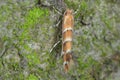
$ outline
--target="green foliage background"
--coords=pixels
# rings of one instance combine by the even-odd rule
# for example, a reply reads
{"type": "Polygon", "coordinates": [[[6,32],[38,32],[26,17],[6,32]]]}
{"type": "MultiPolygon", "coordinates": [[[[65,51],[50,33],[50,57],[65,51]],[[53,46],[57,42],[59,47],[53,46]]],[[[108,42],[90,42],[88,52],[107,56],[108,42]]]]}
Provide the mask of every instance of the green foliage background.
{"type": "MultiPolygon", "coordinates": [[[[74,65],[72,69],[68,73],[64,73],[62,59],[62,58],[56,54],[61,53],[56,49],[61,49],[61,43],[56,47],[50,55],[50,50],[56,41],[57,42],[55,38],[59,37],[61,35],[56,31],[60,28],[59,26],[53,27],[59,19],[60,15],[54,10],[47,8],[36,6],[37,0],[25,1],[9,0],[7,1],[1,1],[0,8],[0,64],[0,79],[3,80],[118,80],[120,71],[120,38],[120,21],[119,16],[120,18],[119,0],[104,0],[106,1],[100,0],[64,0],[68,8],[73,9],[74,12],[77,11],[74,17],[75,19],[73,45],[74,65]],[[115,60],[111,56],[117,54],[119,60],[115,60]],[[85,23],[90,23],[87,25],[81,24],[81,19],[85,23]]],[[[49,4],[53,4],[52,3],[46,0],[49,4]]],[[[41,1],[44,3],[46,1],[41,1]]]]}

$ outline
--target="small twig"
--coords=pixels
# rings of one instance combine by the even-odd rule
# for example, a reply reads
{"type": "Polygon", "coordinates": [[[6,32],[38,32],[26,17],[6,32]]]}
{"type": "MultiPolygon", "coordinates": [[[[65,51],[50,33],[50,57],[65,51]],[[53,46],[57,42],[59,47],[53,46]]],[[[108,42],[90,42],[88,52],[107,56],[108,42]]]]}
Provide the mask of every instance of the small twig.
{"type": "Polygon", "coordinates": [[[56,42],[50,51],[50,54],[53,50],[61,41],[57,41],[59,42],[56,42]]]}
{"type": "Polygon", "coordinates": [[[52,27],[58,27],[61,21],[60,19],[56,24],[49,26],[52,27]]]}
{"type": "Polygon", "coordinates": [[[53,25],[53,27],[55,27],[59,26],[59,25],[61,21],[60,19],[57,23],[58,24],[53,25]]]}
{"type": "Polygon", "coordinates": [[[60,24],[61,20],[60,19],[56,25],[57,26],[60,24]]]}
{"type": "Polygon", "coordinates": [[[62,13],[53,6],[53,8],[55,11],[56,12],[60,15],[62,15],[62,13]]]}

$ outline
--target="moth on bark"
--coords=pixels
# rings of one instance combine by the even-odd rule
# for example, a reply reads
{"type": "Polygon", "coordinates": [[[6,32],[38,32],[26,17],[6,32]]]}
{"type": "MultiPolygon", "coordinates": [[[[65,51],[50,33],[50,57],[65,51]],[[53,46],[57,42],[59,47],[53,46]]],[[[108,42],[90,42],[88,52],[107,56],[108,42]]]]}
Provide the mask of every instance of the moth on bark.
{"type": "Polygon", "coordinates": [[[63,63],[65,72],[67,72],[70,68],[73,63],[73,60],[71,52],[72,52],[72,41],[73,37],[71,36],[73,36],[73,32],[74,20],[73,13],[71,9],[66,9],[66,11],[64,13],[62,25],[62,53],[61,53],[63,56],[63,60],[64,62],[63,63]]]}

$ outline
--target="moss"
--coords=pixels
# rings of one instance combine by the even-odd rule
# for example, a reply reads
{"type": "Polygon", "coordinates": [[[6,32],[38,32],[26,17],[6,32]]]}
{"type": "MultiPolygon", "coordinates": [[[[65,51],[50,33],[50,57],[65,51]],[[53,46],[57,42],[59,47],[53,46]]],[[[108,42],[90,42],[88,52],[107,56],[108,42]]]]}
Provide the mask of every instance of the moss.
{"type": "Polygon", "coordinates": [[[26,55],[28,62],[29,66],[31,66],[32,68],[33,65],[40,64],[39,54],[38,56],[37,53],[33,52],[29,53],[31,54],[26,55]]]}
{"type": "Polygon", "coordinates": [[[78,4],[77,1],[69,0],[65,0],[65,4],[66,3],[68,8],[73,9],[75,10],[78,6],[79,2],[78,4]]]}
{"type": "Polygon", "coordinates": [[[29,11],[27,15],[25,17],[25,22],[21,27],[20,25],[20,29],[22,29],[23,30],[21,35],[19,36],[21,41],[23,41],[23,39],[26,40],[30,40],[31,38],[30,33],[30,29],[34,28],[34,25],[39,23],[43,24],[43,20],[44,21],[46,20],[44,19],[46,15],[46,18],[49,14],[49,11],[46,9],[44,9],[40,8],[42,9],[38,8],[33,8],[33,9],[29,11]]]}
{"type": "Polygon", "coordinates": [[[1,6],[0,12],[1,16],[0,14],[0,20],[4,22],[5,22],[12,12],[11,10],[10,12],[10,7],[6,6],[2,5],[4,6],[1,6]],[[4,13],[3,11],[4,9],[4,13]]]}
{"type": "Polygon", "coordinates": [[[38,80],[38,79],[34,74],[30,74],[27,79],[28,80],[38,80]]]}
{"type": "Polygon", "coordinates": [[[40,22],[38,23],[44,23],[42,22],[46,20],[44,19],[46,15],[46,18],[49,14],[49,13],[48,9],[37,8],[33,8],[33,10],[30,10],[27,15],[26,14],[25,21],[26,21],[24,25],[26,25],[22,28],[35,27],[31,25],[35,25],[33,24],[40,22]],[[39,20],[40,20],[41,21],[39,21],[39,20]]]}

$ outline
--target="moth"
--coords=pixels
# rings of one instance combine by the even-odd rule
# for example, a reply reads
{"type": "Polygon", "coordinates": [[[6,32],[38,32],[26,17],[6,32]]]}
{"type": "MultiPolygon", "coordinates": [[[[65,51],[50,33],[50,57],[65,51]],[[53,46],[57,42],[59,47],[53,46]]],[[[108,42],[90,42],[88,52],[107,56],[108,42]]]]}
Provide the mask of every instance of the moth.
{"type": "Polygon", "coordinates": [[[66,9],[65,13],[64,11],[62,26],[62,49],[61,53],[63,57],[63,62],[64,60],[63,64],[65,72],[69,72],[67,71],[69,70],[72,63],[73,63],[72,50],[72,46],[73,32],[74,21],[73,12],[71,9],[66,9]]]}
{"type": "MultiPolygon", "coordinates": [[[[66,9],[66,10],[63,15],[62,24],[62,47],[61,54],[63,58],[63,64],[65,72],[69,72],[68,71],[74,63],[72,53],[72,46],[73,32],[74,22],[74,18],[73,14],[74,14],[72,10],[70,9],[66,9]]],[[[61,41],[57,41],[59,42],[55,43],[53,47],[50,51],[50,54],[53,50],[61,41]]]]}

